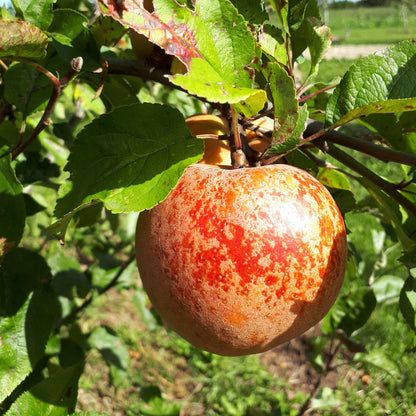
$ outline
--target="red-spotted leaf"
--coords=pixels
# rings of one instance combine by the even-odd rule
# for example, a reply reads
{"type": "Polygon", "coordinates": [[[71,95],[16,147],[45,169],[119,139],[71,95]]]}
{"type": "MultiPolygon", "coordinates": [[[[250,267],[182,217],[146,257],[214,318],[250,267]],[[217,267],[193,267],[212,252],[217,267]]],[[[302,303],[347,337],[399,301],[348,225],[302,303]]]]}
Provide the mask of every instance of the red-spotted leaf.
{"type": "Polygon", "coordinates": [[[46,50],[48,43],[48,37],[42,30],[28,22],[16,20],[0,20],[0,57],[35,59],[42,58],[46,55],[46,50]]]}
{"type": "Polygon", "coordinates": [[[110,16],[123,25],[130,27],[138,33],[145,35],[151,42],[159,46],[169,54],[175,56],[188,67],[192,58],[201,57],[201,55],[195,44],[195,39],[193,31],[185,24],[172,21],[168,23],[162,22],[156,14],[149,12],[137,2],[133,0],[126,0],[122,2],[118,2],[115,0],[97,0],[99,6],[103,15],[110,16]]]}
{"type": "Polygon", "coordinates": [[[247,26],[246,22],[231,2],[225,1],[200,0],[196,2],[194,13],[181,7],[177,14],[171,6],[176,3],[171,0],[156,0],[155,5],[162,18],[166,20],[173,13],[177,22],[185,22],[188,27],[195,28],[195,41],[203,59],[193,59],[188,73],[184,75],[175,75],[171,77],[171,81],[185,89],[190,93],[207,99],[212,102],[216,102],[234,104],[238,112],[243,112],[247,117],[255,114],[263,108],[266,98],[265,90],[253,89],[256,66],[261,54],[256,41],[247,26]]]}

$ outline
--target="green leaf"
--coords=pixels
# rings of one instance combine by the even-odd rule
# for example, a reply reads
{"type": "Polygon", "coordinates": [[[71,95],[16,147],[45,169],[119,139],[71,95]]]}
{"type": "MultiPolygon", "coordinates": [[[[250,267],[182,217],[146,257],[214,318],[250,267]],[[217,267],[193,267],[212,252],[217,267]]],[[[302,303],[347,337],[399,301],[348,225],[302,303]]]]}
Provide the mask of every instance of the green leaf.
{"type": "Polygon", "coordinates": [[[28,22],[13,20],[0,20],[0,57],[35,59],[46,57],[46,50],[48,43],[48,37],[42,30],[28,22]]]}
{"type": "MultiPolygon", "coordinates": [[[[11,164],[11,154],[0,157],[0,244],[0,258],[2,257],[3,249],[19,243],[23,233],[25,222],[25,203],[22,191],[22,186],[16,177],[11,164]]],[[[2,146],[1,151],[6,149],[2,146]]]]}
{"type": "Polygon", "coordinates": [[[341,172],[335,169],[327,168],[319,168],[319,171],[317,177],[318,180],[325,185],[331,188],[347,190],[351,190],[350,183],[347,177],[341,172]]]}
{"type": "Polygon", "coordinates": [[[100,55],[99,49],[94,37],[87,27],[88,23],[88,19],[82,14],[74,10],[68,9],[57,9],[54,13],[54,17],[50,30],[55,48],[59,55],[69,63],[75,58],[82,57],[83,61],[82,69],[86,71],[93,71],[101,66],[100,55]]]}
{"type": "Polygon", "coordinates": [[[32,291],[33,291],[43,283],[48,282],[51,278],[51,272],[43,257],[33,252],[23,248],[17,248],[5,254],[0,270],[0,316],[13,316],[23,305],[32,291]]]}
{"type": "Polygon", "coordinates": [[[308,42],[308,48],[310,53],[311,65],[309,73],[309,77],[313,75],[317,72],[318,66],[320,62],[323,58],[325,53],[329,48],[332,41],[332,37],[330,29],[327,26],[321,25],[313,19],[307,19],[306,22],[307,29],[306,34],[308,42]]]}
{"type": "Polygon", "coordinates": [[[394,377],[399,377],[401,373],[397,363],[392,360],[385,352],[379,349],[374,349],[367,353],[358,353],[354,355],[354,361],[374,366],[380,369],[385,371],[394,377]]]}
{"type": "Polygon", "coordinates": [[[99,351],[109,367],[113,382],[117,386],[126,383],[126,373],[129,363],[129,356],[127,348],[121,341],[120,338],[104,327],[98,327],[93,331],[88,339],[90,346],[97,349],[99,351]]]}
{"type": "Polygon", "coordinates": [[[115,212],[141,211],[152,207],[164,199],[182,174],[186,166],[200,159],[203,145],[201,141],[192,138],[181,114],[173,108],[157,104],[137,104],[119,108],[96,119],[82,130],[74,143],[66,169],[71,172],[71,178],[67,185],[67,189],[63,188],[56,209],[56,215],[60,217],[82,205],[95,200],[102,200],[108,209],[115,212]]]}
{"type": "Polygon", "coordinates": [[[179,416],[181,407],[180,403],[177,403],[165,400],[162,396],[162,392],[158,386],[151,386],[153,385],[142,388],[140,393],[140,397],[145,403],[141,402],[139,408],[141,414],[148,416],[179,416]]]}
{"type": "Polygon", "coordinates": [[[134,292],[132,299],[133,306],[136,306],[139,311],[142,321],[146,326],[149,330],[153,331],[159,327],[159,323],[157,317],[152,312],[149,307],[149,303],[148,298],[146,294],[143,289],[139,289],[134,292]]]}
{"type": "Polygon", "coordinates": [[[409,277],[405,282],[402,289],[400,293],[399,305],[402,314],[410,328],[416,333],[416,281],[414,277],[409,277]]]}
{"type": "Polygon", "coordinates": [[[51,370],[51,374],[46,378],[34,386],[31,390],[24,393],[13,403],[11,408],[6,414],[6,416],[24,415],[39,416],[67,416],[69,412],[73,412],[75,407],[78,389],[78,382],[83,370],[83,362],[66,368],[58,368],[51,370]]]}
{"type": "Polygon", "coordinates": [[[90,346],[97,349],[101,353],[103,357],[108,363],[117,367],[124,370],[128,368],[129,359],[129,355],[126,347],[123,345],[118,337],[110,332],[107,328],[102,327],[95,328],[88,339],[90,346]]]}
{"type": "Polygon", "coordinates": [[[397,276],[391,275],[385,275],[380,278],[376,280],[372,286],[375,295],[378,303],[385,302],[397,302],[399,299],[400,293],[403,287],[403,279],[397,276]]]}
{"type": "Polygon", "coordinates": [[[333,390],[328,387],[323,387],[318,393],[315,398],[312,399],[310,409],[331,409],[339,407],[341,404],[342,395],[341,391],[337,390],[333,390]]]}
{"type": "Polygon", "coordinates": [[[53,6],[54,0],[46,0],[42,1],[34,0],[10,0],[16,11],[16,15],[22,20],[29,22],[43,30],[46,30],[49,26],[52,20],[53,16],[53,6]]]}
{"type": "Polygon", "coordinates": [[[286,65],[288,61],[287,51],[286,48],[281,30],[275,27],[268,24],[264,24],[260,29],[258,36],[258,41],[262,51],[270,57],[273,58],[278,62],[284,65],[286,65]]]}
{"type": "Polygon", "coordinates": [[[340,294],[336,302],[324,319],[322,323],[322,330],[324,334],[329,334],[338,329],[343,329],[348,337],[355,331],[359,329],[366,323],[377,304],[377,301],[373,291],[370,287],[363,285],[356,277],[357,272],[354,259],[350,258],[348,264],[344,283],[340,294]]]}
{"type": "Polygon", "coordinates": [[[2,402],[29,374],[43,356],[45,347],[53,326],[58,315],[59,309],[59,305],[56,294],[52,289],[50,285],[46,284],[36,290],[33,294],[19,310],[13,316],[1,318],[0,323],[1,344],[0,353],[0,402],[2,402]]]}
{"type": "Polygon", "coordinates": [[[416,154],[416,111],[409,111],[409,112],[390,114],[372,114],[361,120],[362,123],[374,130],[390,144],[395,149],[409,153],[413,153],[416,154]]]}
{"type": "Polygon", "coordinates": [[[177,75],[170,77],[173,83],[185,89],[190,93],[206,99],[211,102],[234,104],[238,112],[242,112],[247,116],[251,116],[259,112],[264,106],[266,99],[266,94],[264,90],[257,90],[250,87],[242,87],[235,84],[226,82],[222,74],[216,71],[206,60],[195,58],[191,60],[190,71],[185,75],[177,75]]]}
{"type": "Polygon", "coordinates": [[[13,316],[0,318],[1,347],[0,350],[0,403],[11,394],[14,389],[28,376],[32,368],[27,349],[25,331],[25,322],[27,309],[29,304],[29,299],[13,316]]]}
{"type": "MultiPolygon", "coordinates": [[[[416,107],[416,98],[408,98],[406,99],[391,99],[383,101],[374,102],[352,110],[331,125],[330,128],[331,130],[336,128],[351,121],[356,119],[365,117],[374,114],[382,114],[400,112],[410,111],[414,111],[416,107]]],[[[332,102],[330,97],[329,104],[332,102]]]]}
{"type": "Polygon", "coordinates": [[[363,117],[375,113],[388,113],[414,111],[416,107],[416,44],[410,41],[403,41],[396,46],[358,60],[346,73],[329,100],[326,114],[327,122],[333,128],[359,117],[363,117]]]}

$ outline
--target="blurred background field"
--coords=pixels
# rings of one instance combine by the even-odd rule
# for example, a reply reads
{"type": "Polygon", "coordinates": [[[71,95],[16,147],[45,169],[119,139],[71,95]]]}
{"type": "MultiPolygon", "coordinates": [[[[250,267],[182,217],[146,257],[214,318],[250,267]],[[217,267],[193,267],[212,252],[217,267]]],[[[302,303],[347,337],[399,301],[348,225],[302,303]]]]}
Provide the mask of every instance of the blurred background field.
{"type": "Polygon", "coordinates": [[[365,7],[355,4],[345,8],[330,8],[326,16],[327,20],[326,24],[330,27],[336,44],[362,45],[365,44],[389,44],[416,37],[416,3],[403,9],[403,2],[396,2],[389,7],[365,7]]]}

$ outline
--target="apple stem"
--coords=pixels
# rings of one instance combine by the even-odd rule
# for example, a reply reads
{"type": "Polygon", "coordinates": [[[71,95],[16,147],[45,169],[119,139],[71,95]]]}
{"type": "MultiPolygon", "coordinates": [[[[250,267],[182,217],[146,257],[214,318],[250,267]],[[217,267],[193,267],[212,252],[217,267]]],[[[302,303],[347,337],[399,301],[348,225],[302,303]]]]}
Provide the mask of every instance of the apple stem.
{"type": "Polygon", "coordinates": [[[232,153],[231,155],[233,168],[243,168],[248,166],[247,158],[243,150],[243,145],[242,140],[240,134],[240,129],[238,119],[238,113],[236,113],[233,105],[230,105],[232,128],[234,142],[232,145],[232,153]]]}
{"type": "Polygon", "coordinates": [[[261,153],[256,151],[250,147],[247,141],[245,130],[242,123],[239,122],[239,115],[235,111],[234,107],[230,105],[232,125],[232,136],[230,141],[232,162],[233,168],[242,168],[250,166],[258,166],[260,163],[261,153]]]}

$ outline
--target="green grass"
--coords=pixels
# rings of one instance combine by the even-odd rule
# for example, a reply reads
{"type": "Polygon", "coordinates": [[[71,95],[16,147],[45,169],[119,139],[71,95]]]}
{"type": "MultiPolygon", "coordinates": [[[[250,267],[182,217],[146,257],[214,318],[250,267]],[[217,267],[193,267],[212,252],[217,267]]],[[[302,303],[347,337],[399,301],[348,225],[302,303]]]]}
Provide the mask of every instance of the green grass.
{"type": "Polygon", "coordinates": [[[388,7],[374,7],[370,8],[360,7],[356,7],[339,10],[337,9],[329,11],[329,19],[326,24],[330,27],[334,38],[338,39],[342,44],[391,44],[402,40],[411,39],[416,36],[416,13],[408,11],[407,16],[407,25],[404,26],[399,5],[388,7]]]}

